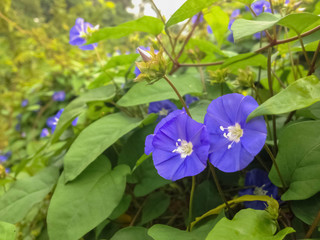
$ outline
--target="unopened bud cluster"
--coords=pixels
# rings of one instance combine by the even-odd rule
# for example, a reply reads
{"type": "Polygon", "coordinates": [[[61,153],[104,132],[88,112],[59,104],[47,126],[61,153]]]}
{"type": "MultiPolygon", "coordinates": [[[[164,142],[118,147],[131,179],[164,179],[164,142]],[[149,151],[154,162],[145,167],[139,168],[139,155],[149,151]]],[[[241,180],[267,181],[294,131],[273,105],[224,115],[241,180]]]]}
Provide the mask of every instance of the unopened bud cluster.
{"type": "Polygon", "coordinates": [[[165,75],[166,71],[166,62],[162,55],[163,51],[161,48],[157,54],[152,47],[150,51],[146,51],[140,48],[138,48],[138,52],[139,52],[143,60],[142,62],[136,62],[136,65],[142,73],[133,81],[139,82],[142,81],[146,81],[150,84],[151,84],[161,79],[165,75]]]}
{"type": "Polygon", "coordinates": [[[238,77],[236,79],[238,85],[244,87],[252,87],[254,83],[255,79],[255,73],[251,71],[249,67],[245,68],[247,69],[238,69],[238,77]]]}
{"type": "Polygon", "coordinates": [[[222,83],[226,82],[229,78],[228,76],[230,72],[228,68],[224,68],[222,69],[218,69],[215,71],[210,71],[209,69],[209,73],[211,80],[210,78],[210,82],[211,84],[218,83],[222,83]]]}

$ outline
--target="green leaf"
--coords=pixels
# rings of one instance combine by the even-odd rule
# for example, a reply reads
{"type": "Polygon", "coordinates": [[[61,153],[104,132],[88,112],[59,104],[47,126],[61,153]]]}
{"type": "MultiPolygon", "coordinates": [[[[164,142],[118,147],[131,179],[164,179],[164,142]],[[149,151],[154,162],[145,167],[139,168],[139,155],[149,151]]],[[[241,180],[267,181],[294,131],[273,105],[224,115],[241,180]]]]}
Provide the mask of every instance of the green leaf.
{"type": "Polygon", "coordinates": [[[157,224],[153,226],[148,230],[148,235],[149,235],[155,240],[167,240],[171,239],[178,240],[203,240],[199,238],[198,235],[193,232],[181,231],[183,230],[177,229],[169,226],[157,224]]]}
{"type": "Polygon", "coordinates": [[[205,53],[210,55],[211,54],[216,53],[222,56],[225,56],[225,54],[221,51],[219,47],[214,44],[210,41],[198,38],[191,38],[186,46],[186,49],[198,49],[201,51],[205,52],[205,53]]]}
{"type": "Polygon", "coordinates": [[[225,39],[225,33],[228,31],[229,15],[218,6],[213,6],[209,11],[204,14],[204,18],[208,23],[211,27],[216,40],[218,44],[220,48],[222,44],[225,39]]]}
{"type": "Polygon", "coordinates": [[[280,114],[304,108],[309,106],[316,102],[320,101],[320,83],[316,76],[309,76],[298,80],[291,84],[285,89],[279,93],[274,96],[270,98],[253,111],[248,117],[247,120],[248,121],[255,117],[263,115],[272,114],[280,114]]]}
{"type": "Polygon", "coordinates": [[[170,18],[166,24],[165,28],[166,27],[167,28],[184,20],[194,16],[195,15],[199,13],[202,9],[207,8],[210,6],[215,2],[217,2],[217,0],[187,0],[170,18]]]}
{"type": "Polygon", "coordinates": [[[149,236],[147,234],[148,229],[141,227],[128,227],[120,230],[116,233],[114,235],[111,239],[112,240],[154,240],[149,236]]]}
{"type": "Polygon", "coordinates": [[[169,206],[170,202],[170,197],[162,192],[156,192],[150,195],[149,195],[146,201],[142,210],[142,215],[141,220],[138,225],[143,225],[154,219],[155,219],[160,216],[166,211],[169,206]]]}
{"type": "Polygon", "coordinates": [[[222,240],[229,239],[246,240],[250,239],[269,240],[281,240],[288,234],[295,231],[291,228],[286,228],[274,235],[277,229],[275,220],[273,220],[268,212],[263,210],[245,209],[238,212],[232,220],[225,218],[221,219],[207,236],[206,240],[222,240]]]}
{"type": "Polygon", "coordinates": [[[17,234],[16,230],[16,226],[12,224],[5,222],[0,222],[0,240],[16,240],[16,236],[17,234]]]}
{"type": "Polygon", "coordinates": [[[320,16],[315,15],[310,13],[294,13],[286,16],[280,20],[279,20],[277,24],[283,26],[287,27],[293,30],[298,34],[302,33],[305,29],[319,20],[320,20],[320,16]]]}
{"type": "Polygon", "coordinates": [[[233,32],[233,36],[235,41],[237,41],[245,37],[250,36],[258,32],[264,31],[264,30],[268,29],[273,26],[278,22],[279,18],[272,14],[268,13],[263,13],[254,19],[255,20],[238,19],[232,24],[231,29],[233,32]]]}
{"type": "MultiPolygon", "coordinates": [[[[320,142],[320,121],[308,121],[302,122],[294,123],[283,129],[279,139],[279,151],[276,160],[278,166],[283,179],[288,188],[286,192],[283,194],[281,199],[285,201],[290,200],[302,200],[310,197],[320,191],[320,164],[319,160],[320,142]]],[[[282,185],[274,166],[273,166],[269,174],[269,177],[274,184],[278,186],[282,185]]]]}
{"type": "Polygon", "coordinates": [[[237,2],[240,2],[248,6],[249,5],[250,5],[255,1],[253,0],[237,0],[237,2]]]}
{"type": "Polygon", "coordinates": [[[103,68],[103,70],[104,70],[117,67],[119,66],[131,64],[138,58],[139,54],[126,54],[128,55],[124,55],[116,56],[112,57],[103,68]]]}
{"type": "Polygon", "coordinates": [[[124,194],[123,197],[117,207],[113,210],[112,214],[107,218],[113,220],[114,220],[121,216],[123,214],[127,211],[130,205],[132,197],[131,196],[131,195],[124,194]]]}
{"type": "Polygon", "coordinates": [[[239,54],[226,60],[225,61],[221,66],[220,68],[222,69],[224,68],[228,68],[231,70],[237,70],[240,68],[245,68],[248,66],[260,66],[264,68],[268,67],[267,66],[267,61],[266,57],[261,54],[250,53],[247,53],[243,54],[239,54]]]}
{"type": "Polygon", "coordinates": [[[204,118],[207,111],[207,109],[211,101],[205,100],[201,100],[196,102],[190,107],[190,109],[189,110],[193,119],[198,122],[202,123],[204,122],[204,118]]]}
{"type": "Polygon", "coordinates": [[[139,119],[131,118],[121,113],[114,113],[116,114],[111,114],[99,119],[87,127],[83,130],[72,144],[64,158],[65,181],[67,182],[73,180],[92,162],[102,153],[115,142],[121,137],[133,129],[140,125],[142,121],[139,119]]]}
{"type": "Polygon", "coordinates": [[[57,141],[58,140],[60,136],[71,123],[74,119],[77,116],[86,109],[86,103],[88,102],[99,101],[106,101],[113,98],[115,95],[115,87],[112,85],[107,85],[109,86],[105,86],[98,88],[90,90],[74,100],[68,104],[64,111],[63,112],[58,122],[58,124],[51,138],[51,142],[53,143],[57,141]]]}
{"type": "Polygon", "coordinates": [[[32,177],[21,179],[16,181],[6,193],[0,197],[0,221],[8,222],[14,224],[21,221],[32,208],[36,204],[42,201],[45,197],[52,189],[56,182],[59,176],[59,172],[58,168],[54,167],[48,167],[32,177]]]}
{"type": "Polygon", "coordinates": [[[144,32],[149,33],[155,35],[157,35],[162,32],[164,25],[160,19],[149,16],[144,16],[140,18],[139,19],[127,22],[124,23],[114,27],[107,27],[103,28],[98,31],[93,33],[91,37],[88,40],[87,44],[95,43],[101,41],[101,40],[112,39],[116,39],[132,34],[130,33],[139,32],[144,32]]]}
{"type": "MultiPolygon", "coordinates": [[[[309,225],[312,225],[315,219],[320,208],[320,193],[319,193],[309,199],[297,201],[292,201],[291,208],[295,216],[297,217],[304,222],[309,225]]],[[[320,223],[317,225],[320,226],[320,223]]]]}
{"type": "Polygon", "coordinates": [[[88,89],[93,89],[102,87],[108,85],[113,78],[113,76],[110,72],[104,71],[106,72],[101,72],[98,77],[97,77],[88,85],[88,89]]]}
{"type": "Polygon", "coordinates": [[[102,155],[95,161],[72,182],[64,184],[65,177],[63,172],[60,178],[57,186],[50,203],[47,219],[48,227],[48,232],[50,239],[77,240],[96,226],[109,216],[118,205],[122,198],[126,184],[126,176],[130,171],[129,167],[124,165],[120,165],[111,170],[111,163],[106,157],[102,155]]]}
{"type": "MultiPolygon", "coordinates": [[[[149,103],[150,102],[159,101],[167,99],[178,99],[175,93],[168,83],[163,79],[160,80],[152,85],[148,85],[144,82],[136,83],[117,103],[118,105],[127,107],[132,106],[149,103]]],[[[202,88],[200,78],[197,73],[196,75],[192,74],[186,74],[173,77],[170,76],[170,79],[177,89],[182,96],[189,93],[202,93],[202,88]]]]}

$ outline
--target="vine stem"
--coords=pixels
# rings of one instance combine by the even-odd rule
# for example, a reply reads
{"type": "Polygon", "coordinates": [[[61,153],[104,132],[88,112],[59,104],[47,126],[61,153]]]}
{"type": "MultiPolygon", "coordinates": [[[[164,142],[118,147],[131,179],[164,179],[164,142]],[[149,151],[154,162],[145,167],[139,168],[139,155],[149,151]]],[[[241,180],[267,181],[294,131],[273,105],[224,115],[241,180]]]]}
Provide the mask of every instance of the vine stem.
{"type": "Polygon", "coordinates": [[[189,219],[187,231],[190,231],[190,226],[192,225],[190,225],[192,221],[193,207],[193,202],[194,194],[196,183],[196,177],[194,176],[192,176],[192,185],[190,194],[189,205],[189,219]]]}
{"type": "Polygon", "coordinates": [[[320,49],[320,42],[319,40],[318,46],[316,50],[312,59],[312,61],[307,75],[310,76],[315,70],[315,66],[316,62],[320,49]]]}
{"type": "Polygon", "coordinates": [[[320,209],[316,217],[307,233],[304,238],[306,239],[310,238],[313,232],[317,226],[320,221],[320,209]]]}
{"type": "Polygon", "coordinates": [[[220,184],[216,173],[213,165],[209,162],[210,171],[211,171],[213,178],[218,190],[220,196],[223,201],[226,205],[227,208],[230,213],[232,214],[232,211],[230,205],[229,205],[223,192],[220,184]]]}
{"type": "Polygon", "coordinates": [[[277,173],[279,177],[283,187],[286,188],[286,185],[283,179],[278,166],[276,162],[275,158],[267,144],[266,145],[265,143],[264,148],[267,152],[271,159],[276,169],[277,173]]]}

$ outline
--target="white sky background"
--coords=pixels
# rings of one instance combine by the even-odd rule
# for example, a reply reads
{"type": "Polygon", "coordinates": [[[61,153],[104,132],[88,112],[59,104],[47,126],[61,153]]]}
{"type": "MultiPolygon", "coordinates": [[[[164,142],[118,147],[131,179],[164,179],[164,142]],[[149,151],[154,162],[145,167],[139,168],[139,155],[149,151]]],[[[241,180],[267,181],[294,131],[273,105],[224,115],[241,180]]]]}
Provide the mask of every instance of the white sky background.
{"type": "MultiPolygon", "coordinates": [[[[187,0],[154,0],[154,2],[160,11],[163,16],[165,16],[166,21],[170,18],[173,13],[187,0]]],[[[134,8],[128,8],[127,11],[136,15],[137,17],[138,15],[139,17],[141,5],[142,7],[143,5],[144,9],[143,15],[157,17],[156,13],[152,8],[150,3],[146,3],[142,4],[142,0],[132,0],[132,4],[134,5],[134,8]]]]}

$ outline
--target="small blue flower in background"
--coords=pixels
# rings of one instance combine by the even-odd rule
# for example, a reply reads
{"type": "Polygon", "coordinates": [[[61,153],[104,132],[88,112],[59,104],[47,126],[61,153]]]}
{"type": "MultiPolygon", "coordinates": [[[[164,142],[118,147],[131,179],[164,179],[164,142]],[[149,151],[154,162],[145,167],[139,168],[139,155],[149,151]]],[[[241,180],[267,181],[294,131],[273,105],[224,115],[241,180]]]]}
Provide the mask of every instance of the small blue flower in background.
{"type": "Polygon", "coordinates": [[[29,101],[26,99],[24,99],[21,103],[22,108],[23,107],[26,107],[28,105],[29,101]]]}
{"type": "Polygon", "coordinates": [[[66,94],[65,93],[64,91],[56,91],[58,92],[54,92],[54,94],[52,96],[52,100],[55,101],[64,101],[65,99],[66,94]]]}
{"type": "Polygon", "coordinates": [[[76,126],[78,121],[78,117],[76,117],[72,122],[72,126],[76,126]]]}
{"type": "Polygon", "coordinates": [[[40,135],[40,138],[42,138],[46,137],[50,135],[49,129],[47,128],[43,128],[40,135]]]}
{"type": "Polygon", "coordinates": [[[145,152],[148,156],[152,151],[154,164],[157,170],[159,175],[166,179],[174,181],[189,176],[193,176],[198,174],[206,168],[209,146],[210,146],[206,126],[193,120],[182,110],[175,110],[159,122],[155,129],[154,134],[148,135],[145,142],[145,152]]]}
{"type": "MultiPolygon", "coordinates": [[[[280,200],[278,196],[278,188],[274,185],[273,185],[268,177],[268,173],[265,171],[261,169],[253,169],[248,172],[247,173],[245,179],[245,186],[248,186],[246,187],[252,186],[252,188],[244,189],[238,192],[240,196],[247,195],[267,195],[272,197],[277,200],[280,200]]],[[[246,208],[250,208],[258,210],[264,210],[267,206],[265,202],[259,201],[254,201],[250,202],[244,202],[244,204],[246,208]]]]}
{"type": "Polygon", "coordinates": [[[267,134],[266,124],[262,116],[261,117],[257,117],[248,122],[246,120],[249,114],[259,106],[255,99],[250,96],[245,96],[236,93],[232,93],[219,97],[211,102],[207,110],[204,121],[209,133],[210,143],[209,160],[213,165],[222,171],[227,172],[233,172],[241,170],[247,166],[261,150],[265,142],[267,134]]]}
{"type": "Polygon", "coordinates": [[[233,24],[236,19],[240,14],[240,9],[235,9],[237,10],[234,10],[231,14],[228,26],[228,28],[231,33],[228,35],[227,40],[230,42],[234,43],[233,33],[231,29],[232,24],[233,24]]]}
{"type": "Polygon", "coordinates": [[[50,117],[48,118],[46,123],[48,127],[50,127],[52,131],[52,133],[54,132],[57,125],[60,117],[62,113],[64,110],[65,109],[60,109],[55,116],[50,117]]]}
{"type": "Polygon", "coordinates": [[[208,24],[207,28],[207,32],[210,34],[214,33],[213,32],[212,29],[208,24]]]}
{"type": "Polygon", "coordinates": [[[141,72],[137,66],[135,66],[134,73],[136,76],[137,78],[141,72]]]}
{"type": "MultiPolygon", "coordinates": [[[[191,20],[192,24],[195,24],[196,20],[197,20],[198,14],[197,14],[193,16],[191,20]]],[[[199,21],[199,23],[202,23],[204,20],[203,14],[201,14],[199,21]]]]}
{"type": "Polygon", "coordinates": [[[187,106],[193,103],[194,102],[199,101],[199,98],[197,97],[192,96],[189,94],[187,94],[184,96],[185,102],[187,106]]]}
{"type": "MultiPolygon", "coordinates": [[[[260,40],[261,38],[261,33],[259,32],[257,33],[256,33],[252,36],[255,36],[253,37],[260,40]]],[[[262,32],[262,37],[265,37],[266,36],[265,32],[262,32]]]]}
{"type": "Polygon", "coordinates": [[[162,101],[152,102],[149,104],[148,111],[149,115],[151,113],[155,113],[159,114],[159,118],[157,119],[162,119],[162,118],[167,116],[167,115],[175,110],[177,110],[177,106],[172,102],[169,100],[164,100],[162,101]]]}
{"type": "Polygon", "coordinates": [[[257,1],[251,4],[251,6],[253,10],[256,14],[256,15],[260,15],[262,12],[266,12],[271,13],[271,10],[269,1],[263,0],[259,0],[261,1],[257,1]]]}
{"type": "Polygon", "coordinates": [[[2,163],[6,161],[11,157],[12,153],[13,152],[9,151],[4,154],[1,154],[0,157],[0,163],[2,163]]]}
{"type": "Polygon", "coordinates": [[[94,31],[97,31],[99,27],[98,25],[94,27],[93,26],[93,25],[87,22],[84,22],[84,19],[80,18],[77,18],[75,22],[75,26],[72,27],[70,31],[70,39],[69,43],[72,45],[80,46],[79,47],[80,49],[85,50],[92,50],[97,47],[97,43],[90,44],[88,45],[83,45],[87,42],[86,38],[91,35],[94,31]]]}

